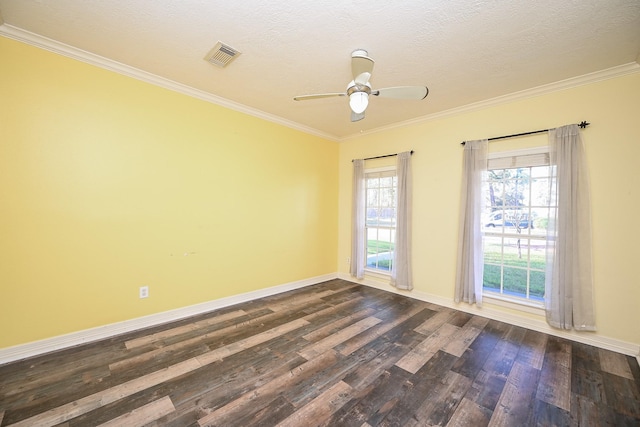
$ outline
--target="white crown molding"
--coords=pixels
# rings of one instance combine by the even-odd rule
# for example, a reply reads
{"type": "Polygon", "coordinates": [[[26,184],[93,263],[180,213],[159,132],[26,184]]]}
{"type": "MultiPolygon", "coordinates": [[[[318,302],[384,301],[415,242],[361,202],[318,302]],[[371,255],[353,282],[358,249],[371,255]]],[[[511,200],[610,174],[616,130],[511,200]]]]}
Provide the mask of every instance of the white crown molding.
{"type": "Polygon", "coordinates": [[[633,74],[640,73],[640,63],[636,62],[626,64],[544,85],[462,106],[382,127],[377,128],[354,135],[339,139],[339,143],[345,141],[362,137],[362,136],[387,131],[393,129],[419,124],[443,118],[455,116],[504,104],[527,99],[606,80],[633,74]]]}
{"type": "Polygon", "coordinates": [[[513,325],[597,347],[635,357],[636,357],[640,365],[640,343],[631,343],[604,336],[591,332],[580,332],[559,330],[550,327],[543,319],[537,320],[488,307],[488,300],[481,309],[474,305],[455,303],[452,299],[418,291],[401,291],[384,282],[369,279],[357,280],[347,274],[339,273],[338,277],[344,280],[357,283],[378,289],[461,311],[503,322],[513,325]]]}
{"type": "Polygon", "coordinates": [[[209,93],[153,74],[65,44],[56,41],[7,24],[2,24],[0,16],[0,35],[58,54],[136,79],[214,104],[242,113],[252,116],[312,135],[320,137],[328,140],[337,141],[335,136],[320,131],[300,124],[209,93]]]}
{"type": "Polygon", "coordinates": [[[97,341],[138,330],[155,326],[179,320],[237,304],[258,299],[313,285],[338,278],[336,273],[324,275],[232,296],[133,319],[32,342],[15,346],[0,349],[0,365],[79,345],[97,341]]]}
{"type": "Polygon", "coordinates": [[[454,116],[494,106],[547,94],[554,92],[640,72],[640,66],[639,62],[634,62],[548,84],[474,103],[374,129],[345,137],[339,137],[318,130],[235,102],[209,93],[88,52],[4,23],[0,15],[0,35],[22,42],[74,59],[152,84],[236,111],[287,127],[332,141],[341,142],[389,130],[423,123],[442,118],[454,116]]]}
{"type": "Polygon", "coordinates": [[[341,142],[389,130],[423,123],[442,118],[454,116],[494,106],[547,94],[571,88],[640,72],[640,65],[637,61],[630,63],[517,92],[428,115],[359,133],[341,138],[318,130],[235,102],[209,93],[147,72],[56,41],[10,25],[4,24],[0,15],[0,35],[22,42],[71,58],[180,93],[236,111],[312,135],[333,141],[341,142]]]}

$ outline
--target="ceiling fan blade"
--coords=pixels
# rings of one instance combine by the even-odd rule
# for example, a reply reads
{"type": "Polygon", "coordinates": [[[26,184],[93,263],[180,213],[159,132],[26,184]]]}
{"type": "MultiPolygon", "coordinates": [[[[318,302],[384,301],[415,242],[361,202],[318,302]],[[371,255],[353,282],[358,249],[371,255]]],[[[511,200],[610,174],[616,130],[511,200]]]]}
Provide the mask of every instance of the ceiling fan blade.
{"type": "Polygon", "coordinates": [[[371,92],[371,96],[372,95],[388,98],[421,100],[424,99],[428,95],[429,91],[427,87],[423,86],[402,86],[400,87],[392,87],[379,89],[371,92]]]}
{"type": "Polygon", "coordinates": [[[356,84],[365,85],[367,84],[371,76],[371,73],[367,72],[363,72],[365,73],[362,73],[356,77],[355,77],[354,81],[356,84]]]}
{"type": "Polygon", "coordinates": [[[355,122],[364,119],[365,115],[365,112],[359,113],[354,113],[352,110],[351,113],[351,122],[355,122]]]}
{"type": "Polygon", "coordinates": [[[355,51],[352,55],[352,74],[355,82],[364,73],[368,73],[370,78],[372,73],[374,65],[374,60],[366,56],[366,51],[355,51]]]}
{"type": "Polygon", "coordinates": [[[332,97],[345,96],[348,94],[344,93],[326,93],[324,94],[317,94],[307,95],[297,96],[293,98],[293,99],[297,101],[315,99],[325,98],[332,97]]]}

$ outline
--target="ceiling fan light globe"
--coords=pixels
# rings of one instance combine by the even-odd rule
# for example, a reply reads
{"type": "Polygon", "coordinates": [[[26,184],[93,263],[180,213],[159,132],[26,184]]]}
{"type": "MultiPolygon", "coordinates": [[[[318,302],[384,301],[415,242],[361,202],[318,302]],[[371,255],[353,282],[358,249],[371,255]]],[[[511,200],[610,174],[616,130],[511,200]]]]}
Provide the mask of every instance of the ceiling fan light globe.
{"type": "Polygon", "coordinates": [[[360,114],[364,112],[368,105],[368,94],[365,92],[353,92],[349,97],[349,102],[351,110],[356,114],[360,114]]]}

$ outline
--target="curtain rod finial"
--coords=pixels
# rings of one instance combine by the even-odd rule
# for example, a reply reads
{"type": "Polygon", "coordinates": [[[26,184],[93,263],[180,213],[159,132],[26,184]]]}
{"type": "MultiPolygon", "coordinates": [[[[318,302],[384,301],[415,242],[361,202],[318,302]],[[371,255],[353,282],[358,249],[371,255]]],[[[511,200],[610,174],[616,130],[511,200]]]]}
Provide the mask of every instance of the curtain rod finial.
{"type": "Polygon", "coordinates": [[[579,123],[578,126],[583,129],[587,127],[587,126],[591,124],[590,123],[586,121],[583,121],[579,123]]]}

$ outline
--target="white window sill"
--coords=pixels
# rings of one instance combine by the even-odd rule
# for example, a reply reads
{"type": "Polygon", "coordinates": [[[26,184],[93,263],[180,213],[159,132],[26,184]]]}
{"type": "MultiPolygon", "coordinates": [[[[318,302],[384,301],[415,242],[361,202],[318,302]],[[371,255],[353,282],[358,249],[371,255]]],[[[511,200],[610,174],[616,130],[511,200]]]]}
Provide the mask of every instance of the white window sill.
{"type": "Polygon", "coordinates": [[[536,302],[512,297],[504,296],[500,294],[484,291],[483,294],[483,299],[492,304],[498,306],[521,311],[537,315],[544,316],[545,312],[543,302],[536,302]]]}
{"type": "Polygon", "coordinates": [[[387,280],[391,277],[391,273],[383,270],[379,270],[367,268],[365,268],[364,273],[365,271],[365,275],[378,279],[387,280]]]}

